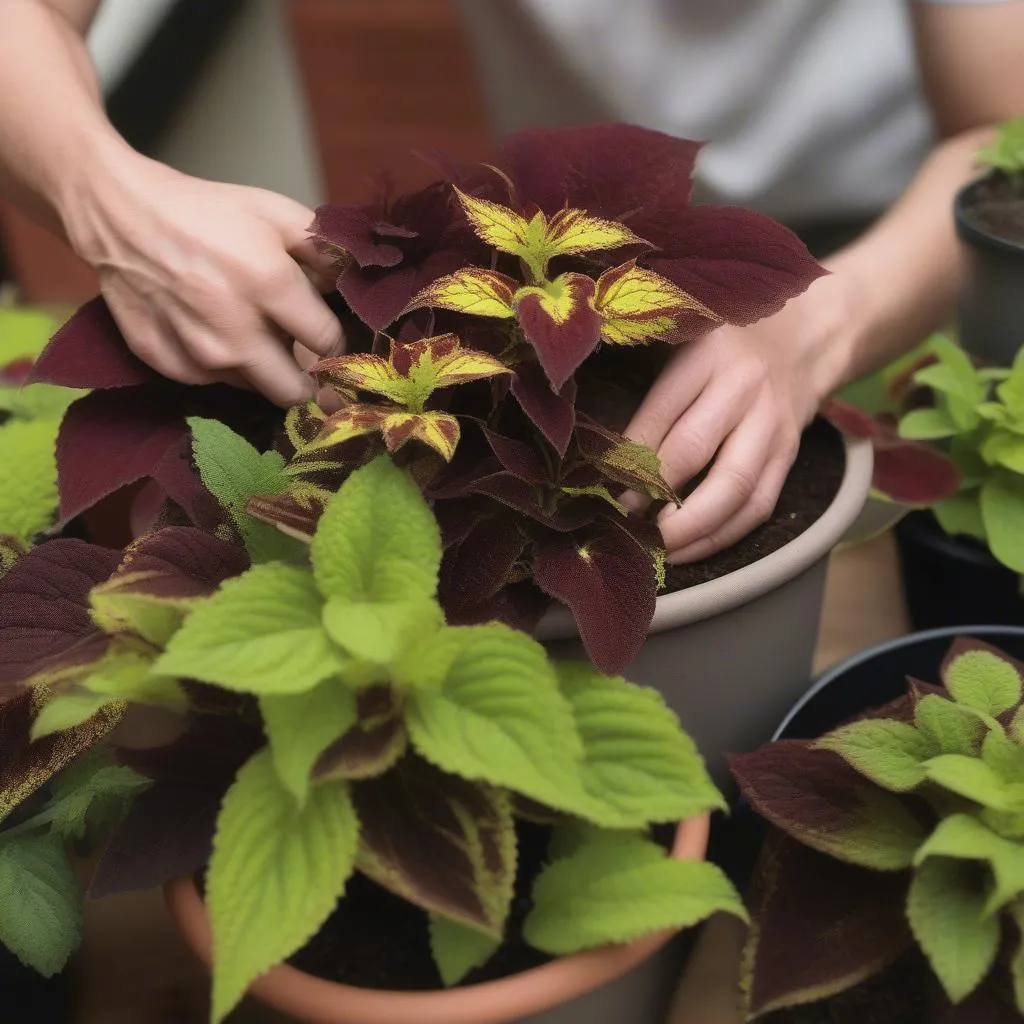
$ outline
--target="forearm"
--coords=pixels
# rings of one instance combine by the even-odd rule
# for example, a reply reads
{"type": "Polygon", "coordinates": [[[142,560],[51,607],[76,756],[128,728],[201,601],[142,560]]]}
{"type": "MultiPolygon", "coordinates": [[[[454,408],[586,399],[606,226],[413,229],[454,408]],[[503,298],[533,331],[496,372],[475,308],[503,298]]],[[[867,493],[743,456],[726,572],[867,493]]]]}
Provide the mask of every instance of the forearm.
{"type": "Polygon", "coordinates": [[[4,0],[0,7],[0,94],[5,98],[0,107],[0,192],[53,231],[64,233],[68,210],[84,202],[101,171],[131,152],[106,118],[94,70],[82,36],[95,3],[76,4],[67,18],[39,0],[4,0]]]}
{"type": "Polygon", "coordinates": [[[988,128],[971,130],[941,143],[931,154],[906,192],[888,213],[862,237],[826,262],[831,272],[844,282],[849,304],[845,317],[849,332],[839,346],[835,372],[838,386],[877,370],[951,320],[960,279],[960,260],[952,207],[957,190],[978,174],[973,154],[992,132],[988,128]]]}

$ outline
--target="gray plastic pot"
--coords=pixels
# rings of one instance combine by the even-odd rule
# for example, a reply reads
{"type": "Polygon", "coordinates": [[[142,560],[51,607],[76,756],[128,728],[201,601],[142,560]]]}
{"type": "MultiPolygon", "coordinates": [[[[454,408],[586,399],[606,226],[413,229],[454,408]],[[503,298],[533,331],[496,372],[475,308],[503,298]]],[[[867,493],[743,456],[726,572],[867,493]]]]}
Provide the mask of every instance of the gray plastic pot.
{"type": "MultiPolygon", "coordinates": [[[[817,637],[829,554],[858,519],[871,487],[873,460],[870,442],[847,440],[845,473],[835,499],[819,520],[788,544],[755,563],[717,579],[659,598],[647,641],[625,674],[632,681],[659,689],[697,743],[718,786],[730,787],[725,755],[752,750],[769,738],[780,719],[808,687],[817,637]]],[[[539,625],[537,636],[559,657],[580,657],[584,653],[574,621],[566,608],[554,608],[539,625]]]]}
{"type": "Polygon", "coordinates": [[[960,343],[967,351],[988,362],[1004,366],[1010,366],[1024,341],[1024,244],[1001,238],[972,220],[968,211],[978,192],[988,180],[981,178],[960,191],[955,200],[954,211],[957,232],[964,253],[966,280],[958,305],[958,327],[960,343]]]}

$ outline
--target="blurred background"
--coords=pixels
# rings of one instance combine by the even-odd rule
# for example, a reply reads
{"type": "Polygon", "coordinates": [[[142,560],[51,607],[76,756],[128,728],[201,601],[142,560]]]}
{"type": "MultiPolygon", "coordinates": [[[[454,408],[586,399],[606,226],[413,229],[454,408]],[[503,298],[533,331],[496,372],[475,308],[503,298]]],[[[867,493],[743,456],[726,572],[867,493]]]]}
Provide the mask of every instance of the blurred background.
{"type": "MultiPolygon", "coordinates": [[[[398,166],[400,182],[411,184],[427,172],[408,156],[411,148],[441,149],[455,156],[472,157],[485,152],[487,135],[475,77],[452,0],[208,0],[104,0],[89,39],[113,122],[136,148],[196,176],[275,189],[312,207],[325,200],[351,201],[366,197],[381,167],[398,166]]],[[[0,272],[28,302],[79,302],[97,291],[91,273],[64,245],[0,204],[0,272]]]]}

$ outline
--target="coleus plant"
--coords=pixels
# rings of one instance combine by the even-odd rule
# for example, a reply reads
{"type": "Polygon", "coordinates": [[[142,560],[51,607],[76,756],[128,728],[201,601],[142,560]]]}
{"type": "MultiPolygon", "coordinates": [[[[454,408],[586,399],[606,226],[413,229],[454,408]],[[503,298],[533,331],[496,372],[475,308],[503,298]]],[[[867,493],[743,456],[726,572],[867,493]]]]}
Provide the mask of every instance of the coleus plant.
{"type": "Polygon", "coordinates": [[[794,235],[764,216],[739,208],[688,205],[697,144],[621,123],[518,133],[505,141],[496,167],[443,168],[444,180],[408,195],[383,194],[370,205],[321,207],[312,230],[318,245],[337,260],[337,298],[350,354],[314,368],[320,382],[337,394],[326,410],[309,408],[291,416],[288,424],[255,397],[218,391],[163,383],[129,354],[102,302],[85,307],[55,339],[36,377],[96,390],[70,410],[59,440],[63,520],[128,483],[149,478],[198,525],[208,525],[187,455],[187,417],[220,418],[264,452],[274,446],[287,460],[292,485],[251,506],[286,530],[309,537],[325,499],[353,469],[387,450],[412,472],[441,519],[446,549],[441,597],[452,622],[475,623],[497,618],[519,627],[534,625],[553,598],[573,610],[588,652],[602,671],[619,671],[636,655],[653,614],[664,554],[652,520],[662,502],[679,500],[662,478],[656,454],[626,440],[620,433],[654,372],[639,352],[625,409],[610,415],[600,397],[620,384],[601,365],[607,351],[684,343],[723,323],[747,324],[776,311],[824,272],[794,235]],[[646,515],[618,500],[625,489],[655,499],[646,515]]]}
{"type": "Polygon", "coordinates": [[[941,334],[931,341],[932,362],[913,373],[913,382],[927,393],[929,405],[909,411],[898,422],[901,437],[940,444],[960,472],[959,490],[933,506],[934,514],[947,534],[966,534],[984,542],[998,560],[1018,574],[1024,573],[1024,376],[1024,353],[1018,354],[1012,369],[976,367],[969,355],[941,334]]]}
{"type": "Polygon", "coordinates": [[[951,1004],[964,1006],[956,1019],[987,1024],[1024,1014],[1024,666],[980,641],[960,639],[953,644],[941,668],[942,687],[910,680],[907,696],[813,740],[782,739],[732,761],[732,770],[748,802],[771,826],[750,893],[753,922],[744,959],[744,987],[748,1013],[755,1018],[776,1009],[824,999],[851,988],[887,967],[915,945],[923,952],[944,993],[929,1019],[945,1019],[951,1004]]]}
{"type": "MultiPolygon", "coordinates": [[[[139,750],[115,746],[124,788],[146,781],[111,834],[91,886],[99,894],[195,871],[207,862],[205,894],[214,935],[213,1021],[223,1020],[255,977],[303,946],[325,922],[356,870],[423,910],[441,980],[453,985],[501,945],[514,891],[517,815],[555,822],[547,863],[535,881],[524,937],[552,956],[696,922],[719,910],[744,916],[739,897],[719,870],[709,864],[673,861],[647,834],[650,824],[685,819],[723,805],[692,743],[658,695],[579,663],[554,664],[535,640],[500,623],[466,627],[448,625],[436,598],[442,555],[439,526],[411,476],[382,454],[353,472],[326,502],[309,546],[293,540],[270,556],[258,520],[245,521],[246,490],[261,489],[283,466],[214,423],[193,423],[198,464],[232,522],[230,541],[190,527],[166,527],[142,538],[122,555],[75,540],[53,540],[23,555],[0,581],[0,693],[10,697],[0,716],[12,733],[3,750],[17,770],[0,775],[0,798],[13,808],[43,790],[79,752],[112,739],[108,730],[147,704],[180,716],[181,733],[169,746],[139,750]]],[[[5,900],[3,940],[26,961],[40,963],[28,938],[40,906],[66,955],[76,934],[80,895],[53,883],[47,868],[24,857],[17,866],[25,900],[5,900]]],[[[49,821],[57,790],[33,821],[49,821]]],[[[7,833],[0,822],[0,857],[7,833]]]]}
{"type": "Polygon", "coordinates": [[[999,171],[1011,178],[1019,181],[1024,174],[1024,117],[1018,117],[1004,122],[998,126],[995,139],[988,145],[980,149],[976,155],[977,162],[985,167],[999,171]]]}

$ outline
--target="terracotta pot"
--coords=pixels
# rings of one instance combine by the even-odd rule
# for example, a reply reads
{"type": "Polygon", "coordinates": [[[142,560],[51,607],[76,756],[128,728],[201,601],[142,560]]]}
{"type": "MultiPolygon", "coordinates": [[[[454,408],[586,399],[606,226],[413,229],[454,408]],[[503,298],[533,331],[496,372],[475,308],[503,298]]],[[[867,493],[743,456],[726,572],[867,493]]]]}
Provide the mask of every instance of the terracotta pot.
{"type": "MultiPolygon", "coordinates": [[[[870,442],[847,440],[845,473],[835,499],[817,522],[782,548],[752,564],[714,580],[659,598],[647,641],[625,673],[632,681],[659,689],[697,743],[717,784],[727,790],[732,786],[726,765],[726,754],[752,750],[767,740],[780,718],[806,688],[811,678],[829,554],[856,522],[870,490],[873,462],[870,442]]],[[[574,620],[565,608],[555,608],[542,621],[537,633],[556,657],[581,657],[582,648],[574,620]]]]}
{"type": "MultiPolygon", "coordinates": [[[[675,973],[670,971],[668,957],[659,957],[675,933],[658,932],[628,944],[605,947],[567,957],[501,980],[447,990],[423,992],[397,992],[359,988],[313,977],[285,964],[273,968],[254,982],[249,992],[256,998],[306,1024],[578,1024],[660,1024],[675,973]]],[[[212,939],[205,908],[191,877],[183,877],[167,883],[165,894],[169,908],[190,947],[208,967],[211,963],[212,939]]],[[[706,815],[680,823],[671,856],[681,860],[703,860],[708,840],[709,820],[706,815]]]]}

